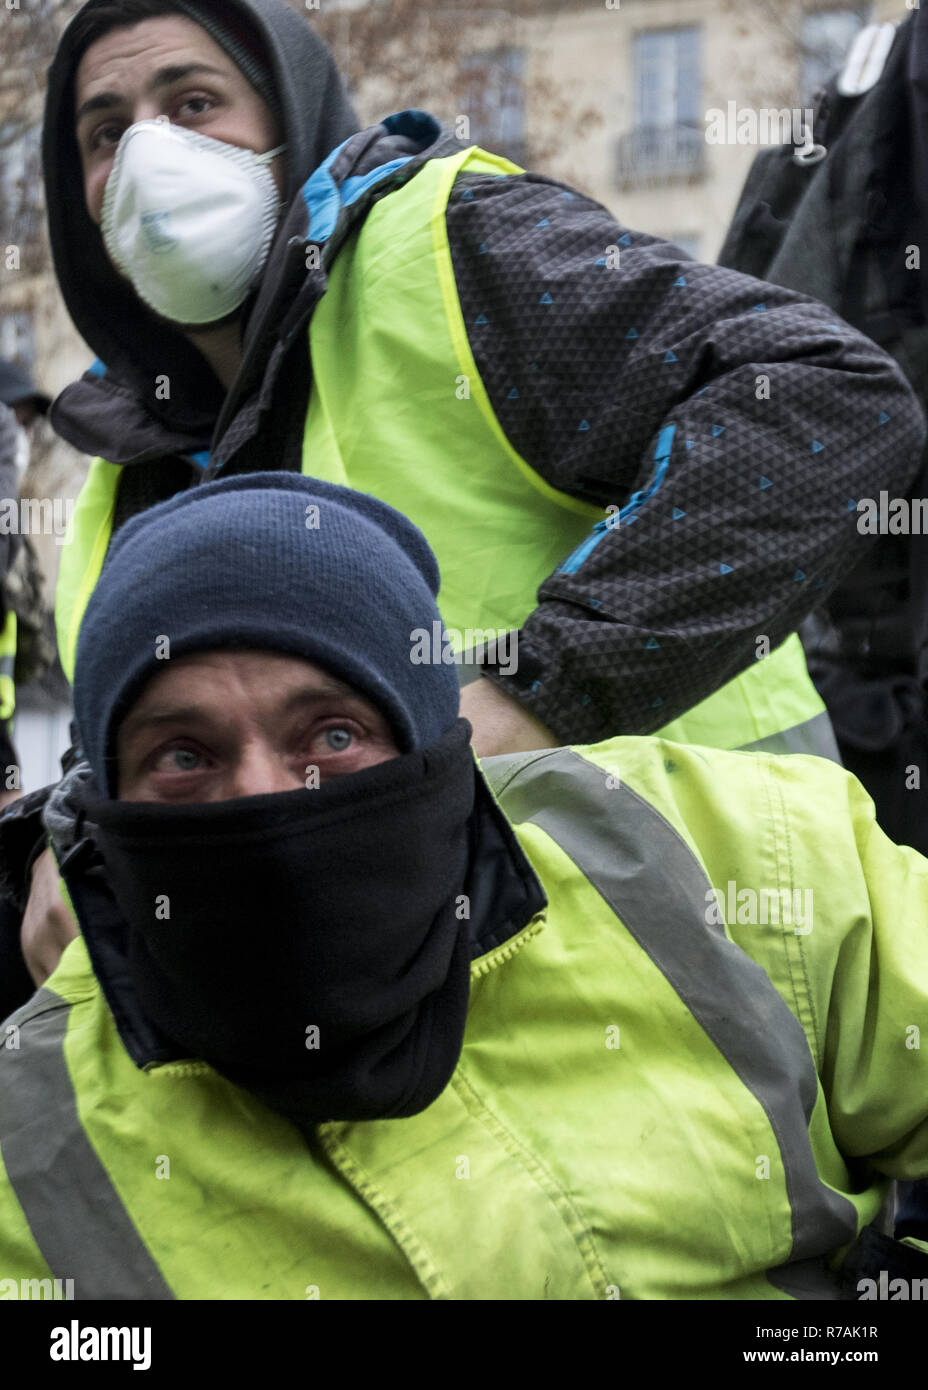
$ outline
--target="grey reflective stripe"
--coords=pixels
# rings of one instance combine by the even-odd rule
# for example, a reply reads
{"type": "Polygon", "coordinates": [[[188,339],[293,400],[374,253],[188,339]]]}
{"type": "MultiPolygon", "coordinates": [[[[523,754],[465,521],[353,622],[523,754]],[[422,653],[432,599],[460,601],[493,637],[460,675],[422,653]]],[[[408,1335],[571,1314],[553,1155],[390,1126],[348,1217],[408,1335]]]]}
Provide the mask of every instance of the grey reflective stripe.
{"type": "Polygon", "coordinates": [[[842,760],[829,715],[824,712],[784,731],[742,746],[739,751],[760,751],[781,754],[809,754],[824,757],[843,765],[842,760]]]}
{"type": "Polygon", "coordinates": [[[15,668],[15,656],[0,657],[0,677],[4,676],[13,677],[15,668]]]}
{"type": "MultiPolygon", "coordinates": [[[[569,749],[537,754],[512,777],[503,757],[484,767],[494,784],[501,787],[500,804],[513,822],[531,821],[557,842],[590,881],[669,982],[767,1115],[780,1149],[791,1210],[793,1244],[789,1264],[781,1268],[783,1279],[794,1262],[812,1261],[852,1241],[857,1235],[857,1213],[852,1203],[820,1181],[809,1142],[808,1125],[817,1095],[817,1075],[805,1032],[760,966],[726,937],[722,926],[706,922],[707,892],[712,888],[702,866],[676,831],[658,811],[624,783],[607,787],[605,772],[569,749]]],[[[820,1280],[814,1297],[840,1297],[837,1281],[820,1280]]],[[[805,1267],[796,1284],[808,1281],[805,1267]]]]}
{"type": "Polygon", "coordinates": [[[63,1048],[71,1006],[49,991],[42,990],[6,1023],[20,1026],[20,1048],[0,1051],[0,1149],[8,1177],[38,1246],[54,1278],[73,1279],[75,1299],[168,1300],[174,1297],[134,1226],[107,1173],[83,1130],[63,1048]]]}

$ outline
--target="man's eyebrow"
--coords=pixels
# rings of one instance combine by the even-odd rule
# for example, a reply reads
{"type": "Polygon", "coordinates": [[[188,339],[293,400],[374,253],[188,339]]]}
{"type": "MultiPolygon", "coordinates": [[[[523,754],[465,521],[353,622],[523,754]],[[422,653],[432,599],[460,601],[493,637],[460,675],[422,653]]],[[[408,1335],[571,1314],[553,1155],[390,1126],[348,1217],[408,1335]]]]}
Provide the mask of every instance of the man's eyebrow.
{"type": "Polygon", "coordinates": [[[150,712],[141,711],[127,717],[120,731],[120,736],[129,738],[148,728],[178,722],[202,722],[211,716],[199,706],[170,706],[160,709],[156,707],[150,712]]]}
{"type": "Polygon", "coordinates": [[[325,683],[315,686],[299,689],[293,692],[286,702],[286,709],[324,699],[337,698],[365,699],[362,694],[334,677],[330,677],[325,683]]]}
{"type": "MultiPolygon", "coordinates": [[[[147,91],[158,91],[188,77],[202,74],[221,76],[229,76],[224,71],[203,63],[193,63],[166,67],[157,71],[148,84],[147,91]]],[[[80,123],[86,116],[101,111],[113,109],[123,104],[125,100],[124,95],[114,92],[102,92],[84,102],[76,113],[76,123],[80,123]]]]}
{"type": "MultiPolygon", "coordinates": [[[[140,711],[127,717],[122,727],[121,736],[128,739],[147,729],[179,722],[198,724],[210,721],[220,711],[213,711],[198,705],[172,706],[160,707],[156,705],[150,712],[140,711]]],[[[364,696],[347,685],[331,677],[325,684],[299,689],[291,693],[284,702],[283,711],[287,715],[299,707],[335,698],[364,700],[364,696]]]]}

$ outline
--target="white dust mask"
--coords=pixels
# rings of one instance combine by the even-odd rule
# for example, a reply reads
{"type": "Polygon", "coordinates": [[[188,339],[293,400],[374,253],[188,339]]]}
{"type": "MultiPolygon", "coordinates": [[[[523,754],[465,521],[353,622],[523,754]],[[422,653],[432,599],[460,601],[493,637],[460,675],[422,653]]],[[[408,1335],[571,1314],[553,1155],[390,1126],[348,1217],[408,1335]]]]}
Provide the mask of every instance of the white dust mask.
{"type": "Polygon", "coordinates": [[[140,298],[160,315],[179,324],[208,324],[227,316],[242,304],[265,266],[279,215],[280,197],[268,164],[286,148],[282,145],[262,155],[170,124],[165,116],[136,123],[123,134],[105,190],[101,225],[105,245],[113,262],[129,278],[140,298]]]}

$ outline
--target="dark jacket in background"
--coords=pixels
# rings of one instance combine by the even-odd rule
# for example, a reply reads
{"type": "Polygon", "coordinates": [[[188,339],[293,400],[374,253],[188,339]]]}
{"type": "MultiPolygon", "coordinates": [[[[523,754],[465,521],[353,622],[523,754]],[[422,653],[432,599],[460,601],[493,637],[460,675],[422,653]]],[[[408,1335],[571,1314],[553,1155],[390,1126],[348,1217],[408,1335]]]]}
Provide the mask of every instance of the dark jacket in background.
{"type": "MultiPolygon", "coordinates": [[[[894,356],[925,407],[928,402],[927,270],[916,263],[928,249],[928,172],[923,131],[928,127],[928,100],[919,88],[928,80],[928,13],[921,11],[900,26],[879,82],[861,97],[842,97],[832,79],[815,115],[814,138],[829,150],[823,162],[805,168],[792,161],[793,146],[761,151],[753,164],[719,259],[720,263],[820,298],[894,356]]],[[[928,853],[925,779],[928,773],[928,540],[924,535],[881,535],[871,548],[861,537],[861,559],[803,631],[810,671],[828,707],[845,764],[861,778],[875,800],[881,824],[893,838],[928,853]]],[[[928,452],[910,488],[888,493],[890,497],[928,497],[928,452]]],[[[849,493],[849,502],[867,496],[879,502],[880,483],[863,493],[849,493]]]]}

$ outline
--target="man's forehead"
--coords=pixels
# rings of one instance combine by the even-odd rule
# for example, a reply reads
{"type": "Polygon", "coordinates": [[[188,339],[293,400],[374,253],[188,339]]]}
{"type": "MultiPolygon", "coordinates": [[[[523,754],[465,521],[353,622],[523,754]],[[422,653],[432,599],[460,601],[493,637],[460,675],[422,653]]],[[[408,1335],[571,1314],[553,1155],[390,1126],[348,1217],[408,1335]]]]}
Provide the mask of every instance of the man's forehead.
{"type": "Polygon", "coordinates": [[[150,677],[134,702],[130,715],[147,712],[148,708],[176,695],[195,695],[221,705],[228,692],[230,682],[247,686],[260,698],[270,702],[287,698],[291,693],[317,691],[323,694],[363,699],[361,694],[323,668],[302,657],[267,651],[219,650],[185,655],[166,660],[163,668],[150,677]]]}
{"type": "Polygon", "coordinates": [[[147,78],[164,67],[200,61],[233,74],[237,70],[221,47],[196,23],[184,16],[168,14],[147,19],[131,26],[110,31],[88,48],[78,66],[75,82],[75,104],[78,108],[82,102],[104,88],[117,90],[143,84],[147,78]]]}

